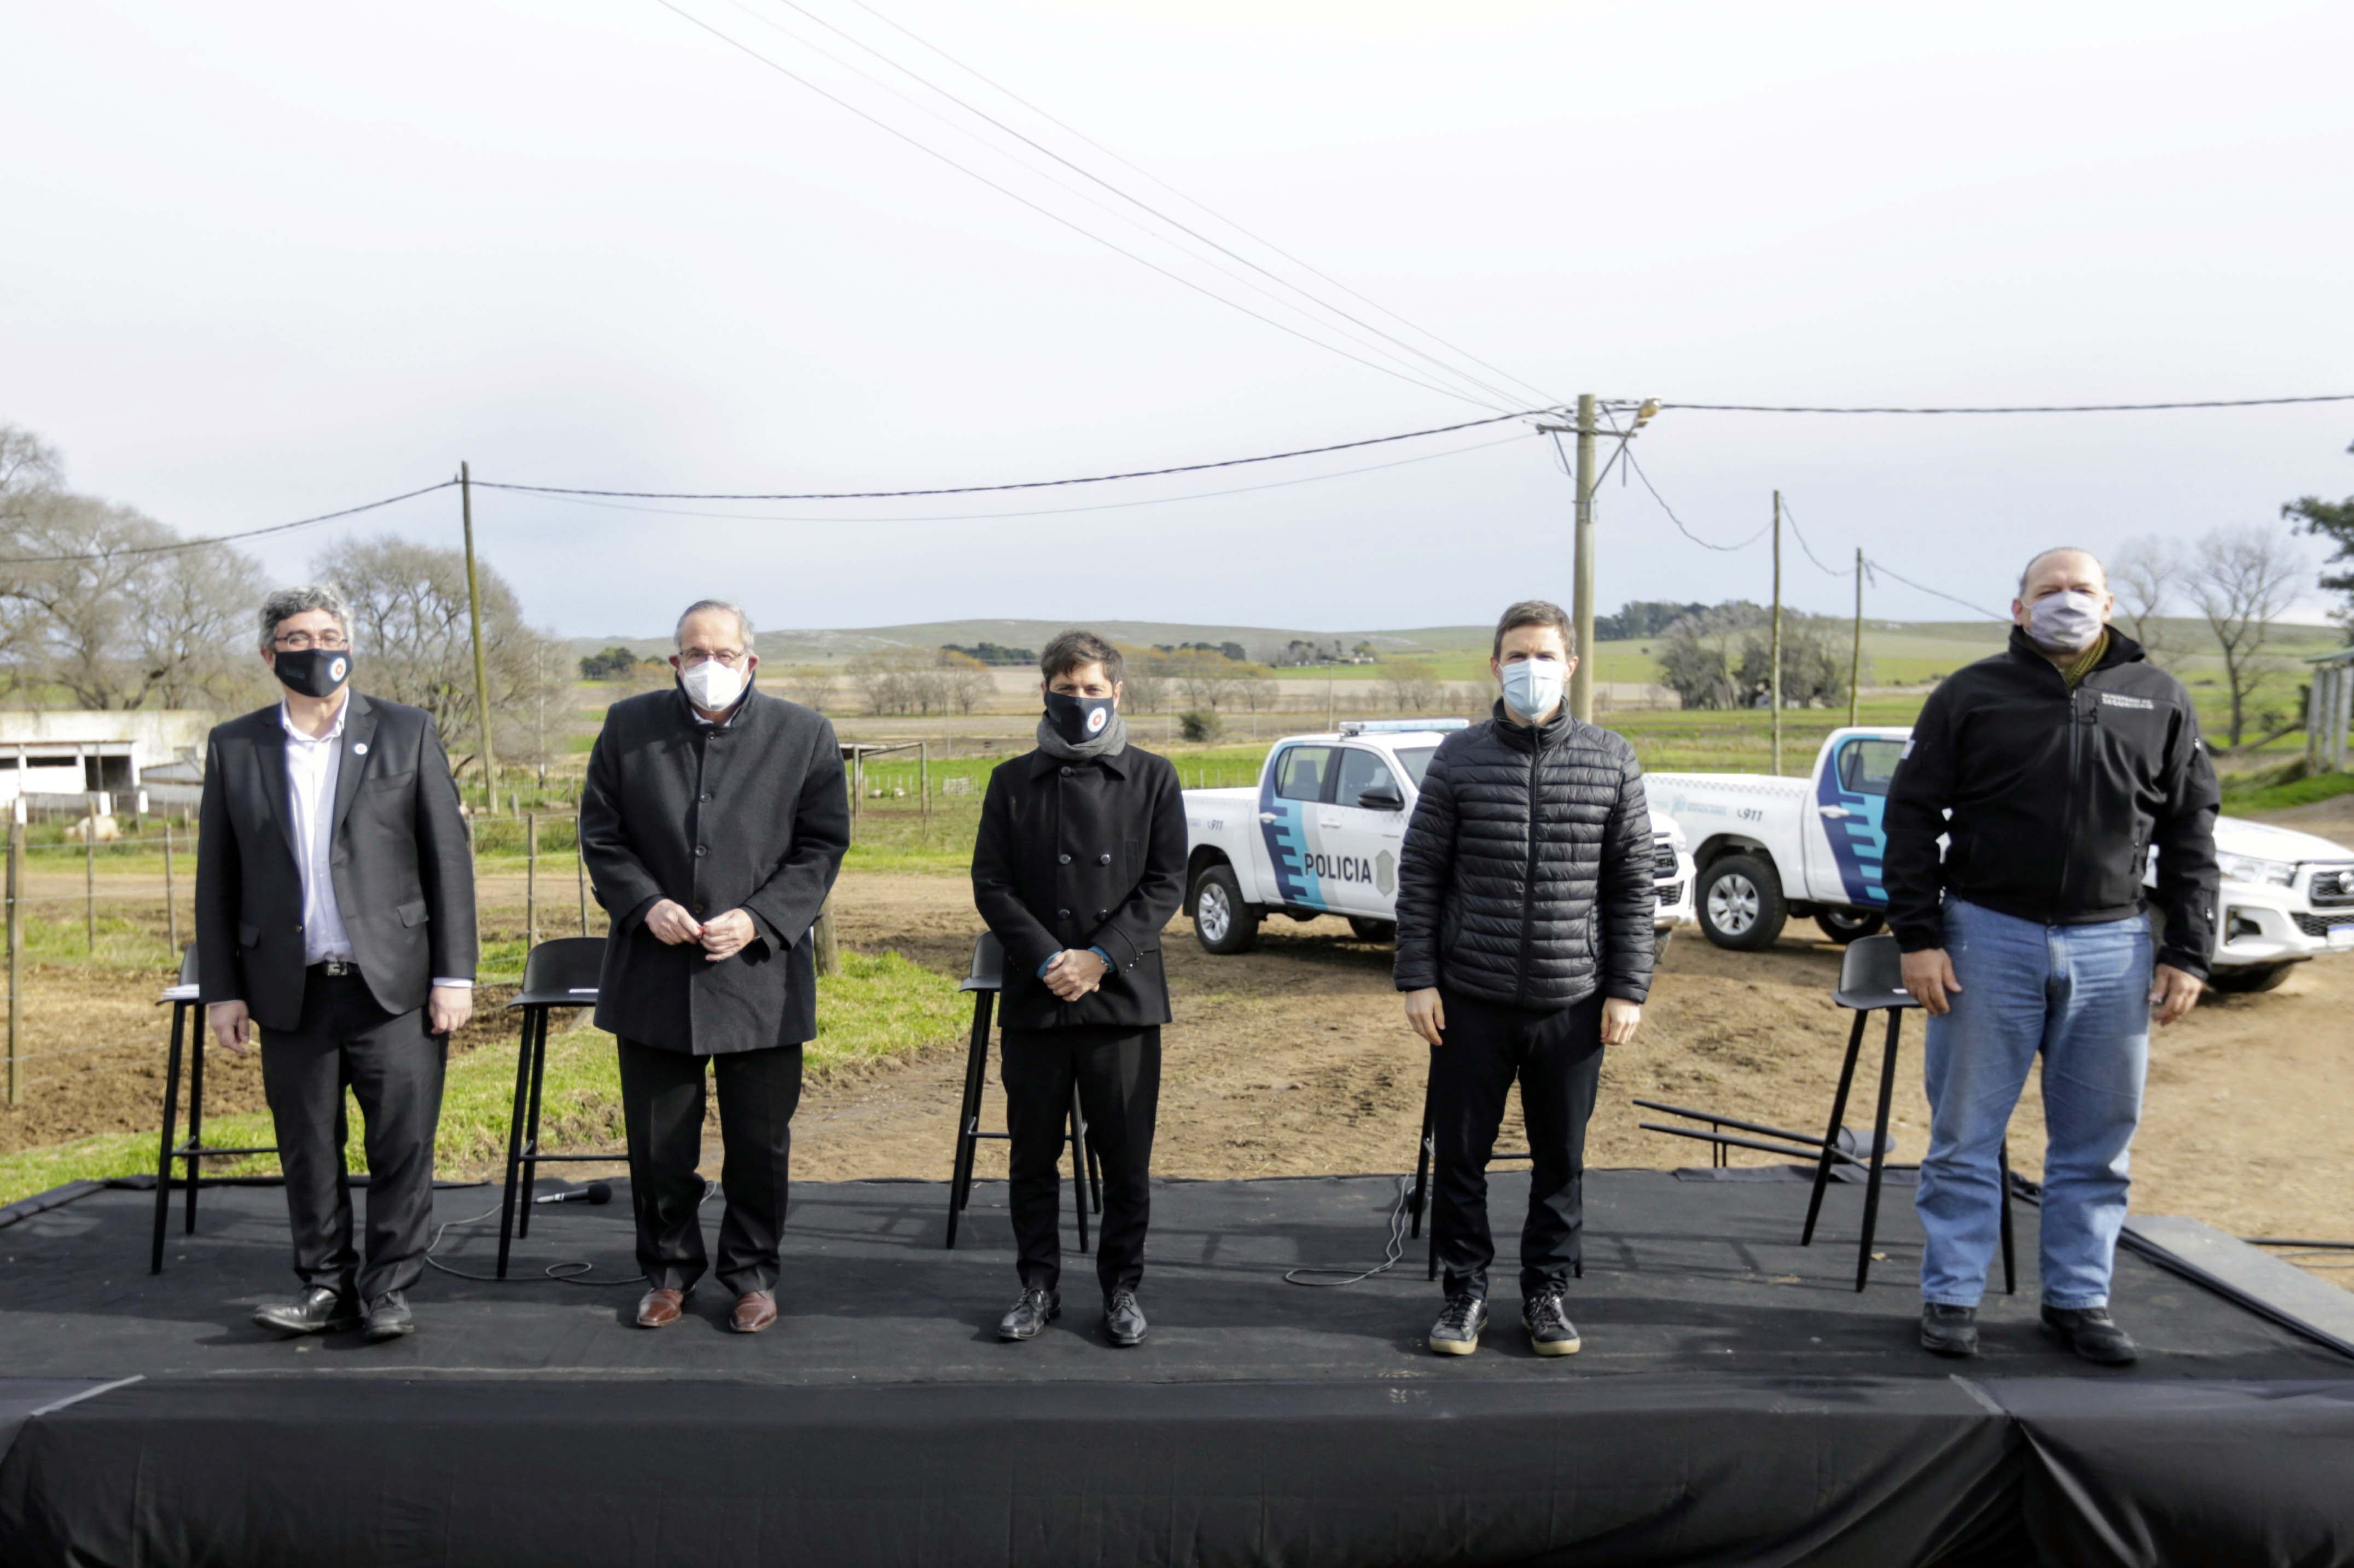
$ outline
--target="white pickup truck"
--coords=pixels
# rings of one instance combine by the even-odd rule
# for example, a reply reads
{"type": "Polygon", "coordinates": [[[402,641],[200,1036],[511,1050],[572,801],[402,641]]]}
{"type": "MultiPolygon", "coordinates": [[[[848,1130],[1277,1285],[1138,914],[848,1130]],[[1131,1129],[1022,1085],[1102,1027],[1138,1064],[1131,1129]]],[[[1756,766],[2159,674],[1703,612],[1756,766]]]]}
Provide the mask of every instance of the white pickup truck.
{"type": "MultiPolygon", "coordinates": [[[[1326,914],[1344,916],[1363,940],[1385,940],[1394,936],[1397,857],[1428,764],[1447,733],[1464,727],[1467,720],[1346,722],[1336,732],[1294,736],[1274,743],[1257,787],[1184,790],[1189,842],[1187,912],[1204,948],[1214,955],[1249,950],[1266,915],[1278,912],[1302,922],[1326,914]]],[[[1655,926],[1662,939],[1692,916],[1693,862],[1675,825],[1655,808],[1650,812],[1659,900],[1655,926]]]]}
{"type": "MultiPolygon", "coordinates": [[[[1833,940],[1849,941],[1878,930],[1885,921],[1886,895],[1880,882],[1886,793],[1910,729],[1903,727],[1842,727],[1827,737],[1808,779],[1742,774],[1649,774],[1649,802],[1670,815],[1691,843],[1697,868],[1697,923],[1714,945],[1735,949],[1762,949],[1777,939],[1787,917],[1811,917],[1833,940]]],[[[2354,850],[2292,830],[2222,816],[2215,828],[2221,873],[2217,941],[2210,959],[2211,984],[2222,991],[2259,991],[2277,986],[2295,964],[2324,954],[2354,951],[2354,850]]]]}

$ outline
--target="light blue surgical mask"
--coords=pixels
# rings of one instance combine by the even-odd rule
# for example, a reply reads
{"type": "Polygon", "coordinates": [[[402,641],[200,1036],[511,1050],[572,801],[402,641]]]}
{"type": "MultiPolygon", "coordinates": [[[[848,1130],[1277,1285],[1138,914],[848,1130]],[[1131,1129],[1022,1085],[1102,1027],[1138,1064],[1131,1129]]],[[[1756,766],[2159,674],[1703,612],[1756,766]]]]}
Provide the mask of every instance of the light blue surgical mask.
{"type": "Polygon", "coordinates": [[[2041,647],[2077,652],[2092,646],[2103,628],[2098,597],[2080,590],[2066,590],[2039,599],[2030,606],[2027,629],[2031,637],[2041,647]]]}
{"type": "Polygon", "coordinates": [[[1501,666],[1502,697],[1512,713],[1533,724],[1551,714],[1560,702],[1565,679],[1565,665],[1560,661],[1527,659],[1501,666]]]}

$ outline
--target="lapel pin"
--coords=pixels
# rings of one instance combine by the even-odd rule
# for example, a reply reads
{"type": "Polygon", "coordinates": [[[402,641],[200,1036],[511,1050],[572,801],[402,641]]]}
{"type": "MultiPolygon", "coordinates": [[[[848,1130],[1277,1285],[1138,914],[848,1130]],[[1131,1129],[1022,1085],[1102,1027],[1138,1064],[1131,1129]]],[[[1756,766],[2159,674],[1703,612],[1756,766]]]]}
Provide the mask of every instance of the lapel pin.
{"type": "Polygon", "coordinates": [[[367,753],[368,747],[366,742],[354,743],[352,749],[355,756],[363,756],[367,753]]]}

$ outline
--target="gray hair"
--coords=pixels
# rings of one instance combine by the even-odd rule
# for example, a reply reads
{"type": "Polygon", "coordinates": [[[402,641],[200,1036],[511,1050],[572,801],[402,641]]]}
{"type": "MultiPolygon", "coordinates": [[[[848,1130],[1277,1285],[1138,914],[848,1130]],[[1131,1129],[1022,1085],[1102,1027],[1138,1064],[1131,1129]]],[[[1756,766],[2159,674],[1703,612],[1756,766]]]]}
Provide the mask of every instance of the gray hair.
{"type": "Polygon", "coordinates": [[[322,610],[334,616],[348,641],[353,635],[354,615],[352,606],[340,588],[331,584],[306,584],[279,589],[266,598],[259,609],[259,645],[264,652],[273,648],[279,626],[286,620],[306,611],[322,610]]]}
{"type": "Polygon", "coordinates": [[[2058,555],[2070,554],[2080,555],[2093,561],[2105,581],[2105,567],[2094,553],[2080,546],[2064,546],[2048,548],[2038,553],[2027,563],[2020,575],[2018,593],[2022,599],[2030,579],[2037,567],[2045,560],[2058,555]]]}
{"type": "Polygon", "coordinates": [[[748,616],[740,605],[731,601],[706,599],[697,600],[682,612],[674,628],[673,638],[674,647],[682,645],[684,622],[698,614],[708,611],[725,612],[736,618],[738,623],[745,650],[748,652],[754,648],[754,629],[748,616]]]}

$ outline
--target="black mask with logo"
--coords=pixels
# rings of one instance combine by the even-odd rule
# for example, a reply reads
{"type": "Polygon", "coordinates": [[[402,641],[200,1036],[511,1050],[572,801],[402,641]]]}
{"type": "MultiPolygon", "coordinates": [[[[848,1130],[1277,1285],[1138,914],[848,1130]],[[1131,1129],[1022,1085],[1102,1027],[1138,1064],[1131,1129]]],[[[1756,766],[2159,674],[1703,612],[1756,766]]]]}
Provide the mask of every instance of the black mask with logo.
{"type": "Polygon", "coordinates": [[[1115,704],[1112,698],[1090,698],[1049,691],[1044,697],[1046,717],[1055,731],[1066,743],[1075,746],[1083,745],[1101,735],[1108,725],[1115,704]]]}
{"type": "Polygon", "coordinates": [[[296,651],[276,651],[271,667],[278,679],[291,691],[321,700],[334,694],[349,678],[355,655],[349,649],[310,649],[296,651]]]}

